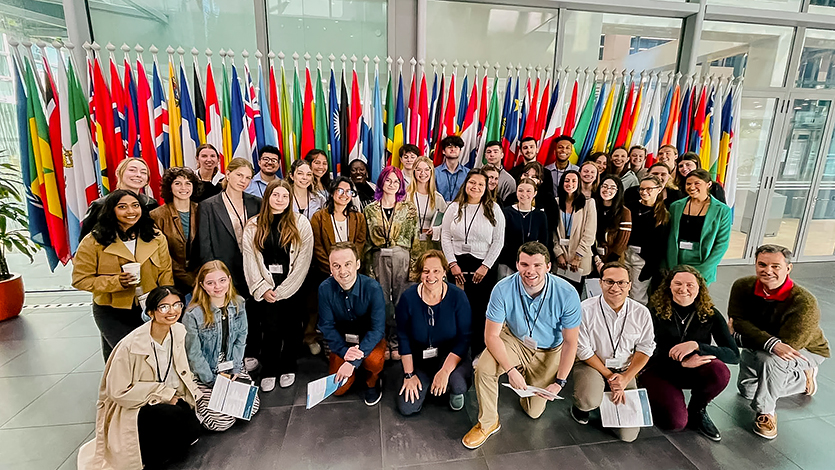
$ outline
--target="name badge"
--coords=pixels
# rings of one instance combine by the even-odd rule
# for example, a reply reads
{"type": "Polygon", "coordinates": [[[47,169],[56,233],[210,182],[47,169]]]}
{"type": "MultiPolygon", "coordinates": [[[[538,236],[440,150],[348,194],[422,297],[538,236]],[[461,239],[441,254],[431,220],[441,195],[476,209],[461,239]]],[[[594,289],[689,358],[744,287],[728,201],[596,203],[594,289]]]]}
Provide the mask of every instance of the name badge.
{"type": "Polygon", "coordinates": [[[472,251],[472,247],[470,244],[466,243],[465,242],[462,246],[462,252],[465,253],[471,253],[472,251]]]}
{"type": "Polygon", "coordinates": [[[601,256],[605,255],[605,251],[606,251],[604,247],[597,246],[596,249],[597,253],[601,256]]]}
{"type": "Polygon", "coordinates": [[[628,247],[632,249],[634,253],[639,254],[641,253],[641,248],[642,247],[638,246],[629,245],[628,247]]]}
{"type": "Polygon", "coordinates": [[[283,265],[279,264],[271,264],[273,265],[269,265],[268,269],[271,274],[283,274],[284,270],[283,265]]]}
{"type": "Polygon", "coordinates": [[[422,354],[422,358],[425,359],[429,359],[436,358],[438,355],[438,349],[434,347],[431,347],[424,350],[423,350],[422,354]]]}
{"type": "Polygon", "coordinates": [[[393,249],[391,248],[381,248],[381,256],[386,257],[391,257],[393,254],[393,249]]]}
{"type": "Polygon", "coordinates": [[[420,241],[424,241],[428,240],[428,236],[427,233],[423,232],[422,231],[419,235],[419,239],[420,241]]]}
{"type": "Polygon", "coordinates": [[[679,248],[683,250],[693,250],[694,246],[693,242],[687,241],[680,241],[679,244],[679,248]]]}
{"type": "Polygon", "coordinates": [[[559,241],[560,246],[568,246],[570,242],[570,239],[566,238],[561,238],[559,241]]]}
{"type": "Polygon", "coordinates": [[[617,370],[621,370],[626,368],[627,364],[628,358],[620,358],[614,357],[616,358],[610,358],[605,360],[605,366],[610,369],[617,370]]]}
{"type": "Polygon", "coordinates": [[[345,341],[350,344],[359,344],[360,340],[359,335],[353,334],[345,334],[345,341]]]}
{"type": "Polygon", "coordinates": [[[536,350],[538,345],[537,346],[537,341],[535,340],[531,337],[527,335],[526,334],[523,338],[523,344],[528,348],[532,350],[536,350]]]}
{"type": "Polygon", "coordinates": [[[222,362],[217,365],[218,372],[232,371],[233,367],[233,361],[224,361],[226,362],[222,362]]]}
{"type": "Polygon", "coordinates": [[[140,306],[143,311],[146,309],[146,301],[148,297],[149,293],[145,293],[141,295],[137,299],[140,306]]]}

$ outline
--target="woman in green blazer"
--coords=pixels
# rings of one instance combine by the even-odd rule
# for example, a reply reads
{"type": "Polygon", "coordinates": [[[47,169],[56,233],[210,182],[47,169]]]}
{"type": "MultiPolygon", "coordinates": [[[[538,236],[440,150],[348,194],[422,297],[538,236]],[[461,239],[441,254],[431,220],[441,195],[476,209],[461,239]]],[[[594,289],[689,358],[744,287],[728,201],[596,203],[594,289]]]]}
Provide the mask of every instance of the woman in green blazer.
{"type": "Polygon", "coordinates": [[[687,174],[684,188],[689,197],[674,202],[670,207],[670,229],[665,266],[669,269],[680,264],[687,264],[699,270],[708,285],[715,281],[717,268],[728,248],[732,222],[731,211],[728,206],[710,195],[710,186],[713,184],[709,173],[701,168],[687,174]]]}

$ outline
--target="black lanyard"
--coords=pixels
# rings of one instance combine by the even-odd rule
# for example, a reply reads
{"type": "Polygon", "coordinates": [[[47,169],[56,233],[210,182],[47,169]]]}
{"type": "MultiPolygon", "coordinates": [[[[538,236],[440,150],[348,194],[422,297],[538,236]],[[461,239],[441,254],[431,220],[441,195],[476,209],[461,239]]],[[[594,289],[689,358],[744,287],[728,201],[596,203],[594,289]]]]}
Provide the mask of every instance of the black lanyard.
{"type": "Polygon", "coordinates": [[[467,207],[469,204],[465,202],[464,211],[464,222],[465,238],[464,243],[468,245],[468,236],[470,232],[472,226],[477,216],[478,212],[482,205],[479,203],[473,217],[470,222],[468,227],[466,221],[467,216],[466,211],[467,213],[467,207]]]}
{"type": "Polygon", "coordinates": [[[221,353],[224,360],[228,355],[229,326],[229,319],[227,307],[222,307],[222,315],[221,332],[222,336],[221,349],[221,353]]]}
{"type": "MultiPolygon", "coordinates": [[[[436,313],[432,306],[428,305],[423,298],[422,291],[423,293],[423,287],[424,286],[420,285],[418,294],[422,301],[428,307],[424,313],[424,318],[426,319],[428,327],[427,331],[429,344],[429,348],[433,347],[432,336],[432,332],[435,326],[435,315],[436,313]]],[[[442,287],[442,293],[440,301],[435,306],[440,312],[440,306],[444,299],[447,287],[446,282],[442,287]]]]}
{"type": "Polygon", "coordinates": [[[684,327],[684,331],[682,332],[678,322],[679,317],[676,311],[676,317],[674,322],[680,337],[680,342],[684,342],[688,331],[694,317],[697,312],[693,311],[683,320],[681,320],[681,324],[684,325],[686,320],[686,324],[684,327]]]}
{"type": "MultiPolygon", "coordinates": [[[[225,191],[224,190],[224,195],[228,201],[234,212],[236,217],[240,224],[242,230],[243,230],[245,221],[245,217],[243,219],[240,214],[235,207],[231,199],[225,191]]],[[[246,207],[244,203],[243,205],[245,214],[244,214],[246,217],[246,207]]],[[[243,199],[242,198],[242,203],[243,203],[243,199]]]]}
{"type": "Polygon", "coordinates": [[[519,225],[522,227],[522,242],[523,244],[529,239],[532,227],[532,222],[533,216],[532,218],[533,209],[524,213],[519,209],[517,204],[516,210],[520,213],[522,220],[522,224],[519,225]],[[524,223],[527,219],[528,223],[527,233],[525,233],[524,227],[524,223]]]}
{"type": "Polygon", "coordinates": [[[338,226],[333,215],[334,214],[331,214],[331,218],[333,223],[334,231],[337,242],[348,241],[349,237],[350,239],[348,224],[348,219],[347,216],[345,222],[346,226],[346,240],[342,240],[340,236],[338,226]]]}
{"type": "MultiPolygon", "coordinates": [[[[547,276],[545,280],[545,285],[543,291],[541,295],[541,302],[539,307],[538,307],[536,316],[533,320],[533,324],[531,324],[528,312],[528,310],[525,306],[524,297],[521,285],[518,285],[521,305],[523,309],[524,316],[529,332],[529,337],[533,337],[533,331],[540,315],[544,304],[546,302],[546,298],[548,285],[548,281],[547,276]]],[[[522,282],[520,276],[519,282],[522,282]]],[[[535,301],[535,299],[531,302],[535,301]]]]}
{"type": "MultiPolygon", "coordinates": [[[[420,229],[423,230],[424,226],[424,222],[428,211],[429,203],[429,199],[430,195],[427,194],[427,199],[423,213],[421,215],[421,211],[419,203],[419,193],[415,192],[414,202],[417,208],[419,217],[420,229]]],[[[430,222],[430,229],[431,227],[431,220],[430,222]]]]}
{"type": "MultiPolygon", "coordinates": [[[[690,213],[690,208],[692,201],[692,196],[690,199],[689,197],[685,208],[685,215],[687,215],[693,217],[694,215],[690,213]]],[[[707,210],[705,210],[709,208],[709,203],[705,202],[699,212],[694,216],[697,217],[703,216],[702,211],[704,211],[706,215],[707,210]]]]}
{"type": "Polygon", "coordinates": [[[310,204],[311,200],[310,196],[310,192],[311,191],[307,190],[307,204],[306,208],[302,209],[296,197],[295,192],[293,194],[293,198],[297,208],[299,209],[298,212],[306,216],[310,221],[310,204]]]}
{"type": "Polygon", "coordinates": [[[387,219],[386,212],[381,203],[380,204],[381,220],[385,234],[386,247],[390,247],[391,233],[393,226],[393,219],[395,215],[395,211],[397,207],[397,202],[392,208],[391,214],[391,218],[387,219]],[[388,227],[387,229],[386,223],[388,223],[388,227]]]}
{"type": "Polygon", "coordinates": [[[167,379],[170,372],[171,366],[173,362],[173,350],[174,346],[172,337],[171,341],[170,354],[169,361],[165,376],[163,377],[160,370],[156,349],[157,349],[155,344],[153,344],[155,342],[152,338],[152,347],[154,353],[157,371],[157,377],[159,383],[164,383],[167,379]]]}
{"type": "Polygon", "coordinates": [[[447,168],[448,174],[447,172],[448,188],[450,197],[446,200],[452,200],[455,196],[455,191],[454,189],[457,184],[459,178],[460,172],[456,171],[454,174],[455,180],[454,185],[452,182],[453,173],[449,172],[449,169],[447,168]]]}
{"type": "MultiPolygon", "coordinates": [[[[599,301],[600,303],[601,313],[611,344],[613,348],[613,354],[616,358],[617,354],[617,350],[622,340],[623,334],[628,318],[628,308],[625,303],[623,308],[627,309],[626,310],[624,315],[624,320],[618,340],[617,345],[614,341],[608,324],[606,320],[606,317],[603,305],[602,296],[600,296],[599,301]]],[[[615,323],[617,320],[617,312],[616,312],[615,323]]]]}

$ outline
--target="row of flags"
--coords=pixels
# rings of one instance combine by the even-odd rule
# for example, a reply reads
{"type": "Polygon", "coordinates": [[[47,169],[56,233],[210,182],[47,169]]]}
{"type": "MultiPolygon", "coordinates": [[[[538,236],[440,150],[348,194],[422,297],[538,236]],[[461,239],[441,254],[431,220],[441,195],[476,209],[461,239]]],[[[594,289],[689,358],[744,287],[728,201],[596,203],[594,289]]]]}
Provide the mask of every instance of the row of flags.
{"type": "MultiPolygon", "coordinates": [[[[167,64],[160,62],[155,46],[151,46],[152,62],[146,65],[139,45],[132,61],[127,46],[120,65],[111,48],[107,62],[96,46],[85,45],[87,83],[82,83],[72,55],[57,50],[58,63],[54,68],[43,54],[43,75],[37,71],[31,48],[13,48],[21,153],[32,239],[46,248],[51,267],[68,262],[76,250],[80,223],[91,201],[115,188],[116,167],[125,158],[142,158],[150,168],[149,193],[158,195],[163,171],[172,166],[196,167],[196,148],[203,143],[212,144],[220,154],[221,169],[235,157],[249,158],[257,168],[258,149],[269,144],[282,151],[281,173],[313,148],[325,150],[332,174],[348,173],[349,162],[359,159],[367,163],[373,182],[386,165],[399,165],[399,149],[406,144],[416,145],[424,155],[433,155],[436,166],[443,162],[440,141],[453,134],[462,138],[461,164],[470,168],[483,164],[486,142],[500,141],[505,153],[504,165],[508,170],[523,160],[518,145],[524,137],[534,137],[539,145],[538,160],[544,164],[554,163],[553,142],[563,134],[576,139],[571,162],[578,163],[595,151],[611,151],[616,146],[644,145],[651,165],[660,145],[671,144],[683,151],[695,151],[720,184],[733,185],[741,85],[732,80],[688,78],[682,85],[680,75],[649,73],[637,75],[604,73],[602,82],[595,72],[578,72],[571,82],[567,71],[542,79],[510,70],[501,87],[498,72],[490,78],[486,72],[458,76],[457,69],[447,77],[445,68],[426,71],[412,63],[411,80],[405,79],[400,59],[395,73],[388,58],[385,88],[378,59],[363,58],[363,81],[360,87],[355,57],[337,73],[332,55],[329,70],[310,66],[307,54],[302,68],[295,54],[293,70],[286,71],[283,54],[256,55],[256,67],[252,70],[246,53],[240,70],[231,52],[222,52],[218,82],[210,51],[204,69],[194,54],[190,75],[181,50],[178,62],[169,46],[167,64]]],[[[725,186],[731,203],[735,191],[725,186]]]]}

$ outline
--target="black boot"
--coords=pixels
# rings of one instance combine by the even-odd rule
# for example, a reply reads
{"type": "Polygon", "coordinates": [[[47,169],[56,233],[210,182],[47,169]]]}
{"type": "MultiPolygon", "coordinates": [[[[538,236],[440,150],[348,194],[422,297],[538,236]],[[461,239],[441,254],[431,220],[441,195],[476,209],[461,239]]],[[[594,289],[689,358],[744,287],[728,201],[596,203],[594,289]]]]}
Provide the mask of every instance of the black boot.
{"type": "Polygon", "coordinates": [[[704,436],[713,441],[717,442],[721,440],[721,434],[712,421],[707,412],[706,408],[702,408],[698,411],[690,414],[688,425],[699,432],[704,436]]]}

